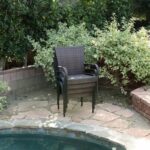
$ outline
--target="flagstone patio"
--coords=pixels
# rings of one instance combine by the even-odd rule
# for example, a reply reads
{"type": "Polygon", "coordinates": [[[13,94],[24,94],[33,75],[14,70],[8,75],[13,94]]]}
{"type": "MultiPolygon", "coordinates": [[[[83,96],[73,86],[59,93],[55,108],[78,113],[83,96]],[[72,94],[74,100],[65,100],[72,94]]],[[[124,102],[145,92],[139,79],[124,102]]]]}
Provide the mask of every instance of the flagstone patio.
{"type": "Polygon", "coordinates": [[[131,106],[127,107],[117,105],[110,103],[112,102],[107,102],[97,103],[96,108],[94,113],[91,113],[91,104],[87,97],[86,102],[84,102],[82,108],[79,101],[74,99],[70,100],[70,101],[67,112],[66,117],[62,117],[62,102],[61,100],[60,110],[57,109],[55,91],[51,89],[44,89],[42,90],[33,92],[20,95],[19,94],[15,100],[13,97],[9,100],[9,104],[7,108],[7,109],[0,113],[0,120],[7,121],[27,120],[39,121],[39,120],[44,122],[53,120],[58,121],[56,120],[62,121],[75,122],[84,124],[89,125],[95,125],[112,129],[118,132],[128,134],[132,136],[140,138],[140,137],[145,138],[150,140],[150,121],[145,118],[140,114],[135,111],[131,106]]]}

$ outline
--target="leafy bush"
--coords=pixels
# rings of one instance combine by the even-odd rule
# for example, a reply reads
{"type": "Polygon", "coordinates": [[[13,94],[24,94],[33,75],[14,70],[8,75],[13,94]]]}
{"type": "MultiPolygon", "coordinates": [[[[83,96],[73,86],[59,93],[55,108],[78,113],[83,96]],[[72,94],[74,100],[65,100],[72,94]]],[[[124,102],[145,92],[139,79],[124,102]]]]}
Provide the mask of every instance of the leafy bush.
{"type": "Polygon", "coordinates": [[[131,17],[132,13],[132,5],[131,1],[133,0],[96,0],[79,0],[73,5],[72,6],[72,18],[75,24],[76,23],[80,23],[85,22],[87,26],[87,27],[91,29],[93,24],[94,24],[99,28],[103,27],[104,26],[106,21],[110,21],[112,14],[114,14],[115,13],[117,17],[117,20],[120,21],[122,17],[128,19],[131,17]]]}
{"type": "Polygon", "coordinates": [[[0,82],[0,94],[3,93],[8,90],[8,88],[7,84],[1,81],[0,82]]]}
{"type": "Polygon", "coordinates": [[[7,100],[6,96],[0,96],[0,113],[7,105],[7,100]]]}
{"type": "Polygon", "coordinates": [[[133,9],[136,16],[138,15],[140,19],[141,16],[143,18],[144,17],[149,24],[150,22],[150,14],[149,16],[150,12],[150,0],[133,0],[133,9]]]}
{"type": "Polygon", "coordinates": [[[36,64],[42,67],[48,80],[52,81],[53,79],[53,74],[54,76],[52,64],[53,62],[53,49],[54,47],[63,46],[74,46],[81,45],[85,46],[85,57],[86,61],[90,62],[94,62],[94,58],[95,59],[93,54],[95,53],[95,49],[93,48],[92,47],[91,42],[93,38],[88,32],[86,28],[85,29],[85,24],[83,24],[75,26],[74,25],[67,27],[67,25],[65,24],[59,24],[59,27],[57,31],[55,29],[49,30],[47,32],[48,39],[46,40],[41,40],[41,42],[36,42],[33,40],[31,40],[31,42],[33,46],[37,53],[35,59],[36,64]]]}
{"type": "Polygon", "coordinates": [[[31,46],[26,37],[29,35],[36,39],[37,40],[42,37],[45,37],[45,28],[56,28],[57,22],[59,19],[59,11],[57,3],[52,0],[36,0],[32,1],[26,0],[21,1],[19,0],[2,0],[0,4],[0,54],[0,58],[6,58],[10,60],[10,59],[14,58],[18,60],[22,60],[22,59],[31,48],[31,46]]]}
{"type": "Polygon", "coordinates": [[[2,0],[0,4],[0,43],[0,57],[4,57],[4,58],[12,56],[11,57],[17,56],[16,57],[16,58],[20,57],[21,53],[25,54],[24,53],[26,49],[26,45],[27,41],[25,38],[24,28],[22,24],[22,20],[21,16],[25,14],[27,10],[25,7],[24,3],[20,3],[19,1],[14,0],[13,2],[9,0],[2,0]]]}
{"type": "Polygon", "coordinates": [[[150,82],[150,47],[148,46],[149,42],[148,35],[147,31],[143,28],[141,29],[137,32],[134,31],[133,26],[133,20],[128,23],[124,21],[122,21],[122,27],[117,23],[115,19],[109,24],[106,24],[104,30],[102,30],[96,29],[95,35],[96,37],[94,41],[93,40],[93,44],[97,50],[96,52],[97,59],[99,59],[99,57],[105,61],[101,70],[101,76],[107,77],[111,80],[112,84],[116,84],[120,86],[120,87],[128,85],[130,81],[132,81],[146,83],[150,82]]]}
{"type": "Polygon", "coordinates": [[[0,81],[0,111],[1,111],[6,107],[7,103],[7,98],[8,97],[4,96],[4,93],[8,91],[8,87],[7,84],[0,81]]]}
{"type": "Polygon", "coordinates": [[[30,40],[33,46],[37,53],[35,60],[37,65],[42,66],[45,72],[46,77],[49,81],[53,81],[53,76],[54,74],[52,65],[53,61],[53,48],[59,46],[72,46],[81,45],[85,46],[85,54],[86,62],[91,63],[96,63],[97,61],[104,62],[102,66],[100,76],[103,77],[107,77],[111,80],[112,84],[122,87],[126,86],[131,82],[129,81],[146,83],[150,82],[150,48],[148,47],[149,41],[147,31],[143,28],[136,33],[133,28],[133,23],[132,21],[128,23],[123,20],[121,26],[116,22],[118,21],[114,20],[109,24],[107,23],[103,31],[95,27],[94,37],[90,35],[84,24],[74,26],[74,25],[67,27],[67,24],[59,24],[58,30],[53,29],[47,31],[48,40],[42,40],[39,42],[35,42],[34,40],[30,40]]]}
{"type": "Polygon", "coordinates": [[[70,0],[40,0],[1,0],[0,7],[0,58],[3,57],[8,59],[13,58],[20,60],[25,56],[28,51],[32,48],[26,37],[29,35],[37,41],[41,38],[46,38],[45,29],[58,29],[58,22],[67,23],[67,25],[78,24],[85,22],[87,27],[90,29],[94,23],[98,27],[103,27],[105,21],[110,19],[112,13],[116,13],[118,19],[123,16],[129,19],[131,15],[130,10],[130,0],[100,0],[102,1],[96,0],[76,0],[78,1],[70,0]]]}

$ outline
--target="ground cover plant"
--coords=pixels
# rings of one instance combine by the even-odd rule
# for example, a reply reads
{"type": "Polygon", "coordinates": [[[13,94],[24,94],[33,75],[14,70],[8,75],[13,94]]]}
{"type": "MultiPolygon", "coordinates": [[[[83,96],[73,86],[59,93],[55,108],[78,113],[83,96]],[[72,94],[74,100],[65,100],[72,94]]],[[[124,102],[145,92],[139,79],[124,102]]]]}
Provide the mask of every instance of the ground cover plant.
{"type": "Polygon", "coordinates": [[[6,107],[7,103],[7,96],[6,98],[5,94],[8,90],[8,88],[7,84],[1,81],[0,82],[0,112],[6,107]]]}

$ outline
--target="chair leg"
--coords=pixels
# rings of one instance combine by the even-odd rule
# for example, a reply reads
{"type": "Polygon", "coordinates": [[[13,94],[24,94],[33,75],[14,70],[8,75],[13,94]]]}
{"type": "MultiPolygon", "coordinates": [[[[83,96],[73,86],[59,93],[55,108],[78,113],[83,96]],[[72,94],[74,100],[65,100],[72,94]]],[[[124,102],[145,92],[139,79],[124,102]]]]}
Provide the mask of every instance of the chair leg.
{"type": "Polygon", "coordinates": [[[59,110],[59,105],[60,93],[57,93],[57,106],[59,110]]]}
{"type": "MultiPolygon", "coordinates": [[[[92,98],[92,113],[94,113],[95,105],[95,91],[93,91],[92,98]]],[[[94,87],[94,89],[95,89],[95,88],[94,87]]]]}
{"type": "Polygon", "coordinates": [[[59,110],[59,104],[60,94],[60,90],[58,86],[57,89],[57,106],[59,110]]]}
{"type": "Polygon", "coordinates": [[[98,81],[96,84],[96,100],[98,100],[98,91],[99,93],[98,86],[98,81]]]}
{"type": "Polygon", "coordinates": [[[66,110],[65,103],[63,105],[63,116],[65,117],[66,110]]]}
{"type": "Polygon", "coordinates": [[[80,98],[81,104],[81,108],[83,105],[83,97],[80,98]]]}
{"type": "Polygon", "coordinates": [[[65,118],[66,110],[67,112],[68,99],[67,93],[65,93],[67,92],[63,93],[63,115],[65,118]]]}
{"type": "Polygon", "coordinates": [[[63,94],[63,115],[65,118],[66,108],[66,102],[64,92],[63,94]]]}
{"type": "Polygon", "coordinates": [[[59,110],[59,97],[61,96],[57,95],[57,107],[59,110]]]}
{"type": "Polygon", "coordinates": [[[92,113],[94,113],[95,105],[97,97],[98,91],[98,83],[95,84],[97,85],[95,85],[92,97],[92,113]]]}

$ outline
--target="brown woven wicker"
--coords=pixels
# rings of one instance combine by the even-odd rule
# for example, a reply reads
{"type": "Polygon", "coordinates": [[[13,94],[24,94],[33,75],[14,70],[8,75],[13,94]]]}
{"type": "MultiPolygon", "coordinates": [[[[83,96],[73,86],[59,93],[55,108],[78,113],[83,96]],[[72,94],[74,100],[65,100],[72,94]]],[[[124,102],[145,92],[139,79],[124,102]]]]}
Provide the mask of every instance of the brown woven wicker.
{"type": "Polygon", "coordinates": [[[55,49],[56,53],[57,61],[58,61],[58,65],[61,66],[66,67],[68,71],[68,75],[83,74],[84,70],[84,50],[83,52],[84,48],[82,47],[68,47],[66,48],[57,48],[55,49]]]}
{"type": "Polygon", "coordinates": [[[98,69],[97,65],[88,64],[84,65],[84,47],[80,46],[76,46],[78,47],[61,47],[55,48],[55,57],[54,61],[55,71],[57,86],[57,99],[58,109],[59,107],[59,98],[61,93],[63,96],[63,111],[64,117],[66,112],[66,111],[69,100],[68,101],[69,97],[80,97],[81,99],[81,107],[83,104],[83,97],[86,96],[92,96],[92,112],[94,112],[94,110],[96,98],[98,86],[98,69]],[[86,70],[85,66],[87,67],[88,65],[88,70],[86,70]]]}

